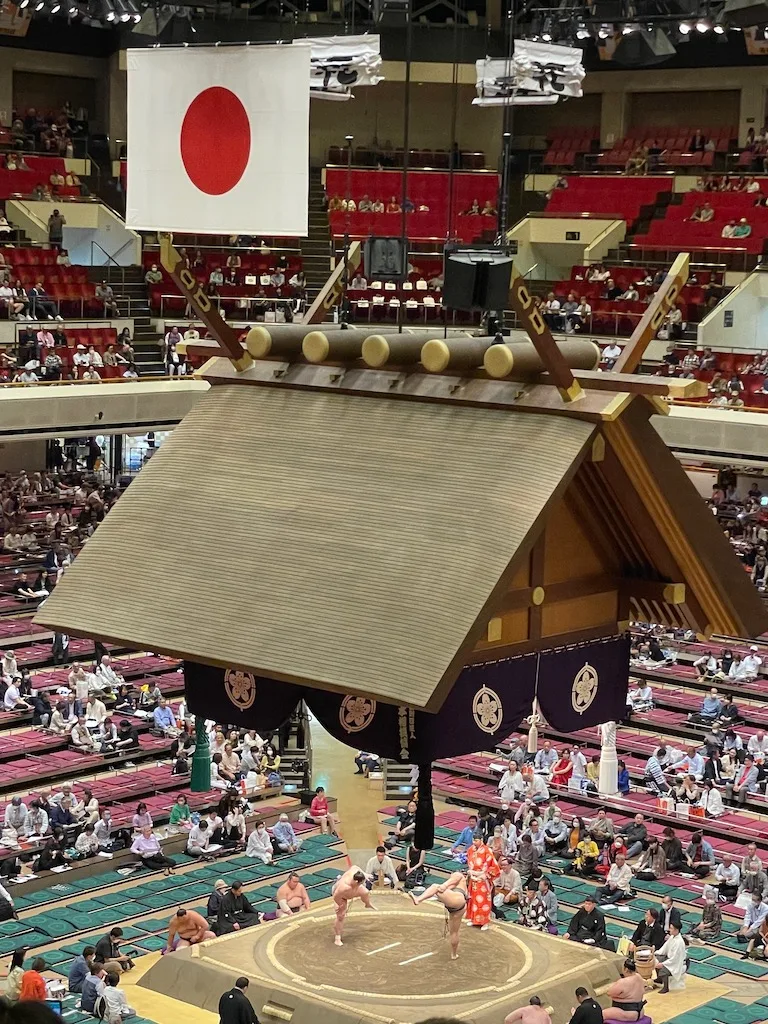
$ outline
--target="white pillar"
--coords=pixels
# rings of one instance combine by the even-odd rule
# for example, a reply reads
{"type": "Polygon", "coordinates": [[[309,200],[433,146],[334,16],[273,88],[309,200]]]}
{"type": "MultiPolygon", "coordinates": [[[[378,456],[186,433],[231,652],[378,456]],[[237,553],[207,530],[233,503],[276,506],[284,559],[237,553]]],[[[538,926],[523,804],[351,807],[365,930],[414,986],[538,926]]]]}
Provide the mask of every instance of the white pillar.
{"type": "Polygon", "coordinates": [[[618,793],[618,762],[616,744],[616,735],[617,727],[616,722],[610,721],[599,726],[601,737],[601,752],[598,789],[601,796],[610,796],[618,793]]]}

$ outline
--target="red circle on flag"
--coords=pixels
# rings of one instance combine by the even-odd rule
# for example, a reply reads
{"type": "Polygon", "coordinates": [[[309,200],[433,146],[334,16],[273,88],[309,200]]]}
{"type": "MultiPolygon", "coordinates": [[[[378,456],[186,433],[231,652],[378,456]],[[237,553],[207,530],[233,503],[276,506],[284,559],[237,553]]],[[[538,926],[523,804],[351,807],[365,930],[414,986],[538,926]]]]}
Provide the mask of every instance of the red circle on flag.
{"type": "Polygon", "coordinates": [[[241,100],[229,89],[217,86],[208,88],[199,93],[187,108],[182,124],[180,138],[181,157],[189,178],[198,189],[210,195],[221,195],[232,190],[242,178],[248,163],[251,147],[251,131],[247,113],[241,100]]]}

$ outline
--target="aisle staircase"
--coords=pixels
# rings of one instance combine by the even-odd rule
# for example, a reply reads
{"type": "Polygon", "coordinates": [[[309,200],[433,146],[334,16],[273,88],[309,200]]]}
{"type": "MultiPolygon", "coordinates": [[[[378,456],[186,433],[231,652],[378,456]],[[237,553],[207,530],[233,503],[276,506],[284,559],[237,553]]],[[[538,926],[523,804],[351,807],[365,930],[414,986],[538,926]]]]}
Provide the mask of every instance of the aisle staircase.
{"type": "Polygon", "coordinates": [[[160,346],[161,335],[152,327],[147,286],[144,277],[144,269],[139,266],[122,267],[110,265],[106,267],[97,267],[89,268],[89,280],[98,283],[105,278],[113,290],[121,316],[132,318],[134,322],[133,345],[135,352],[135,360],[139,374],[143,377],[153,377],[162,376],[165,372],[160,346]]]}
{"type": "Polygon", "coordinates": [[[312,304],[316,296],[327,280],[330,269],[331,238],[327,211],[324,206],[323,200],[324,194],[322,185],[320,168],[310,168],[309,207],[308,217],[309,233],[300,243],[303,267],[306,276],[308,305],[312,304]]]}

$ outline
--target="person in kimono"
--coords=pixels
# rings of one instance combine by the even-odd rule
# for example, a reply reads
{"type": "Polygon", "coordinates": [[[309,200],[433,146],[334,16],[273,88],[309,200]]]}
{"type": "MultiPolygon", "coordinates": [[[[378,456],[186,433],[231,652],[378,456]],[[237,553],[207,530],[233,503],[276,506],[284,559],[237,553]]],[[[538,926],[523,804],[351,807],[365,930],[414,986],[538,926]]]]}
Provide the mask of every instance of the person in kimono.
{"type": "Polygon", "coordinates": [[[482,929],[488,929],[492,910],[493,884],[500,874],[500,869],[491,851],[482,838],[478,837],[473,840],[472,846],[467,853],[468,884],[469,902],[466,914],[468,921],[473,925],[482,929]]]}

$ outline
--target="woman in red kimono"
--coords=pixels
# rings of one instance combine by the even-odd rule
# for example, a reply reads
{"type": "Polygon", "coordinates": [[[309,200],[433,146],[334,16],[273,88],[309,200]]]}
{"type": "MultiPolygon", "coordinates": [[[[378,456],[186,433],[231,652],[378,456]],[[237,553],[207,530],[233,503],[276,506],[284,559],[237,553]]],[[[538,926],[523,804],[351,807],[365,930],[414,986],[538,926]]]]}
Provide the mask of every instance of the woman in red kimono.
{"type": "Polygon", "coordinates": [[[550,781],[552,785],[567,787],[570,778],[573,772],[573,764],[570,758],[570,752],[569,748],[564,748],[559,757],[552,767],[552,772],[550,781]]]}
{"type": "Polygon", "coordinates": [[[469,902],[466,911],[467,923],[483,929],[488,929],[492,910],[493,883],[500,874],[500,869],[491,851],[480,836],[473,840],[473,844],[467,853],[468,885],[469,902]]]}

